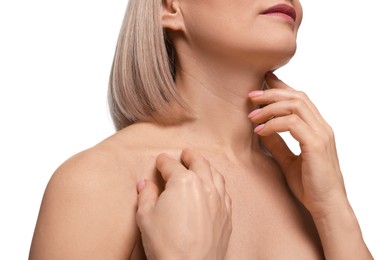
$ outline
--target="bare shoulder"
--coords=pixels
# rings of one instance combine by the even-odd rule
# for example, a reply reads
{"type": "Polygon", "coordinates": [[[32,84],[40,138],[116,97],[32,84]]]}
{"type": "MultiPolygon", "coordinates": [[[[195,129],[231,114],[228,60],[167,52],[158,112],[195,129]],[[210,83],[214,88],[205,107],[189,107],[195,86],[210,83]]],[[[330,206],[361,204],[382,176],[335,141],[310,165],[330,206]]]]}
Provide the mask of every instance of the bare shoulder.
{"type": "Polygon", "coordinates": [[[151,172],[141,173],[145,171],[153,171],[153,157],[149,156],[138,140],[142,137],[135,131],[133,136],[125,136],[121,133],[116,134],[93,147],[73,156],[62,164],[56,171],[48,183],[42,203],[31,248],[30,259],[128,259],[134,247],[139,235],[135,220],[135,214],[137,203],[136,182],[144,175],[151,175],[151,172]]]}

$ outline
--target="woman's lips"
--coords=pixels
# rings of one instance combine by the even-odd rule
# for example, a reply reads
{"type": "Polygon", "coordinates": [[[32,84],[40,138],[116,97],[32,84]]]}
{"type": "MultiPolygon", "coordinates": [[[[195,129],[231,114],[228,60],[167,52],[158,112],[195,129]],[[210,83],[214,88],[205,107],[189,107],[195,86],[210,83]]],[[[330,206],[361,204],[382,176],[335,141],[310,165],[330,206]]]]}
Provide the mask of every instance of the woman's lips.
{"type": "Polygon", "coordinates": [[[295,9],[291,6],[284,4],[278,4],[268,9],[261,14],[266,15],[268,15],[281,16],[291,20],[291,18],[294,23],[296,19],[296,13],[295,9]]]}

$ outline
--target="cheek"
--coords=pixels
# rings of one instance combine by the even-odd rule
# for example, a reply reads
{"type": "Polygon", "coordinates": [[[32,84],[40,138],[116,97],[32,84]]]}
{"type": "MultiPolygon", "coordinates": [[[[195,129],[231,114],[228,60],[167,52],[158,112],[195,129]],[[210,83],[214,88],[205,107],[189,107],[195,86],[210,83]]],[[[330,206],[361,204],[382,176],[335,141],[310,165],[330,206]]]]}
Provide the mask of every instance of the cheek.
{"type": "Polygon", "coordinates": [[[211,48],[216,47],[220,50],[230,45],[239,46],[243,44],[249,32],[250,23],[238,14],[241,12],[238,10],[233,11],[226,8],[217,11],[203,10],[194,10],[188,14],[185,21],[187,37],[193,47],[202,46],[207,50],[211,48]]]}
{"type": "Polygon", "coordinates": [[[247,22],[244,18],[249,12],[245,9],[244,0],[239,1],[235,0],[192,0],[188,2],[186,0],[182,10],[187,32],[187,37],[193,41],[200,39],[211,41],[222,41],[226,40],[231,41],[232,39],[231,35],[239,33],[241,29],[247,27],[247,22]]]}

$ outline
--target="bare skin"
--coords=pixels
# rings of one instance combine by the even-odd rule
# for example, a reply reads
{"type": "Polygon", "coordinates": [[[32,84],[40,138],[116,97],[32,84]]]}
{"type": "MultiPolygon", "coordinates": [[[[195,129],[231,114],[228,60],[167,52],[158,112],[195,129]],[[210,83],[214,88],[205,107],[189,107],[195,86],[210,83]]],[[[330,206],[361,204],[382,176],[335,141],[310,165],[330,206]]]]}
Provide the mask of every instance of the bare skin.
{"type": "MultiPolygon", "coordinates": [[[[137,197],[136,184],[140,179],[147,179],[162,184],[160,174],[156,174],[155,165],[156,157],[163,152],[179,158],[182,149],[189,146],[188,139],[175,138],[181,131],[177,129],[162,129],[149,124],[139,124],[122,131],[88,151],[78,155],[64,164],[53,177],[46,192],[38,222],[32,248],[32,259],[84,259],[88,258],[101,259],[129,259],[145,259],[135,218],[136,202],[137,197]],[[42,258],[34,250],[41,251],[41,247],[54,250],[42,258]],[[145,132],[149,136],[154,138],[145,138],[145,132]]],[[[194,141],[191,146],[209,160],[211,164],[223,174],[233,203],[233,230],[225,259],[265,259],[269,258],[284,259],[294,256],[298,259],[321,259],[321,251],[312,226],[307,224],[299,207],[289,193],[278,168],[273,161],[267,158],[257,151],[251,156],[233,157],[222,150],[216,150],[199,146],[194,141]]]]}
{"type": "Polygon", "coordinates": [[[302,17],[302,11],[298,1],[282,1],[295,7],[298,16],[294,24],[280,17],[258,15],[280,1],[170,0],[163,3],[162,25],[168,29],[177,51],[176,85],[180,93],[192,110],[190,119],[171,126],[158,125],[152,122],[139,122],[115,134],[94,147],[73,157],[62,165],[53,176],[46,190],[31,248],[30,259],[145,259],[140,233],[136,222],[137,200],[137,182],[145,179],[155,182],[163,191],[164,181],[156,169],[156,158],[164,152],[179,160],[183,149],[190,147],[204,157],[224,176],[226,187],[232,201],[232,231],[225,259],[325,259],[372,259],[365,246],[355,217],[346,197],[332,132],[308,98],[278,80],[270,78],[268,73],[286,64],[295,52],[297,31],[302,17]],[[289,131],[301,143],[302,155],[297,157],[289,152],[275,133],[289,131]],[[275,159],[264,155],[259,146],[260,137],[275,159]],[[259,105],[266,106],[262,111],[248,117],[259,105]],[[261,94],[257,92],[264,87],[266,78],[270,89],[261,94]],[[272,116],[276,117],[254,132],[254,127],[267,121],[272,116]],[[325,180],[326,186],[317,185],[325,180]],[[209,15],[212,10],[219,13],[209,15]]]}

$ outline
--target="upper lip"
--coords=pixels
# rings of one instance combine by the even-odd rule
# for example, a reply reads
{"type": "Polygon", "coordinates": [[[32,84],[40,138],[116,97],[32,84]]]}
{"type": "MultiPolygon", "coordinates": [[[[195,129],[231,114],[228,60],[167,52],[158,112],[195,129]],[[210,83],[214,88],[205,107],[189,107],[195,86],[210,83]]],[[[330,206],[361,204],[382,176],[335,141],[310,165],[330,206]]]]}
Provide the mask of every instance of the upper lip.
{"type": "Polygon", "coordinates": [[[277,13],[281,13],[285,14],[289,16],[295,21],[296,19],[296,13],[295,9],[291,6],[286,4],[280,4],[273,6],[263,12],[262,14],[277,13]]]}

